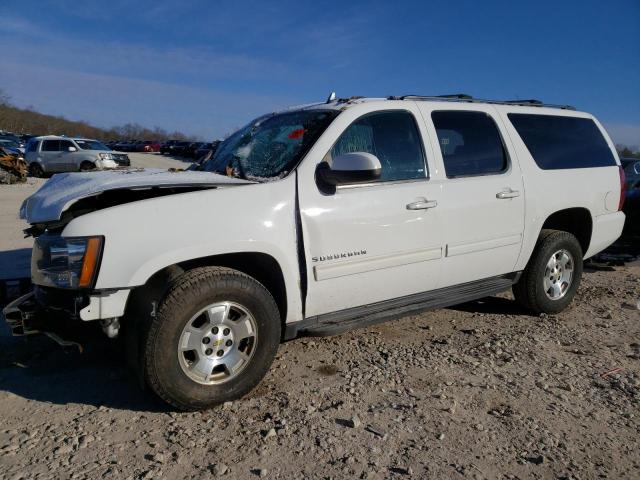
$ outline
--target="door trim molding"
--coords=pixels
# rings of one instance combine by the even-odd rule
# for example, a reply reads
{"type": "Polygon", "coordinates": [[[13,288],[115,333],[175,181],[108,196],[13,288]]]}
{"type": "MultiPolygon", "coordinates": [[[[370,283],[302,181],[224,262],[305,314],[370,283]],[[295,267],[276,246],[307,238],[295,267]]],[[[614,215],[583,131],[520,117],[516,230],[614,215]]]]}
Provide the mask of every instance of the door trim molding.
{"type": "Polygon", "coordinates": [[[423,249],[370,257],[344,261],[323,265],[317,265],[313,267],[315,281],[321,281],[334,278],[378,270],[427,261],[436,260],[442,258],[442,247],[437,248],[423,249]]]}
{"type": "Polygon", "coordinates": [[[454,245],[448,244],[446,248],[446,257],[450,257],[465,254],[477,252],[512,245],[521,243],[522,239],[522,233],[513,235],[475,242],[454,245]]]}

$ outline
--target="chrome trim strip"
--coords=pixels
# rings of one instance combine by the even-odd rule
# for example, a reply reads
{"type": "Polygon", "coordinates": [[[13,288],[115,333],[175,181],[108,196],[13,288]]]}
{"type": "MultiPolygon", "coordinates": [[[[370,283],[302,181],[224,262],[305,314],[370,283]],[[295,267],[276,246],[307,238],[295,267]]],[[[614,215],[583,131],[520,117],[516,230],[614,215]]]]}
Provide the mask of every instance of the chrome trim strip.
{"type": "Polygon", "coordinates": [[[424,249],[377,256],[323,265],[314,266],[314,277],[316,281],[320,281],[345,276],[415,263],[439,259],[442,258],[442,248],[438,248],[424,249]]]}
{"type": "Polygon", "coordinates": [[[476,242],[454,245],[448,244],[446,250],[446,257],[450,257],[454,256],[482,251],[521,243],[522,239],[522,234],[518,234],[476,242]]]}

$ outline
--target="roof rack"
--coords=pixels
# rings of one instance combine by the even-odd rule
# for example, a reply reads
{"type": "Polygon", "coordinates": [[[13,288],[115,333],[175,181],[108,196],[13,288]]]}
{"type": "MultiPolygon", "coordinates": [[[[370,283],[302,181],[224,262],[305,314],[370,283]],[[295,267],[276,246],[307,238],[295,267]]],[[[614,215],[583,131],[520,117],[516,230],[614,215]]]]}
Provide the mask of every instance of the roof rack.
{"type": "Polygon", "coordinates": [[[460,93],[462,94],[453,94],[433,96],[410,95],[396,96],[389,96],[387,100],[408,100],[431,101],[443,101],[458,102],[479,103],[483,103],[505,105],[532,106],[563,109],[568,110],[576,110],[575,107],[568,105],[546,104],[539,100],[534,99],[512,100],[502,100],[480,99],[475,98],[470,95],[460,93]]]}

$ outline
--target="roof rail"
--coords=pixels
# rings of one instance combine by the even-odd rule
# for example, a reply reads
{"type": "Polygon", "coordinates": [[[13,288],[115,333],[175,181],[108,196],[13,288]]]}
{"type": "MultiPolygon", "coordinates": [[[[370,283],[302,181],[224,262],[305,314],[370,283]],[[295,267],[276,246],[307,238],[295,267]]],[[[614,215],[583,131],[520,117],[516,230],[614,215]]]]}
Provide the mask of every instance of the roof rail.
{"type": "Polygon", "coordinates": [[[553,108],[571,110],[576,110],[574,106],[566,105],[546,104],[539,100],[534,99],[514,100],[502,100],[478,99],[466,94],[451,94],[449,95],[428,96],[414,95],[392,96],[386,97],[390,100],[407,100],[430,101],[444,101],[457,102],[480,103],[507,105],[529,106],[553,108]]]}

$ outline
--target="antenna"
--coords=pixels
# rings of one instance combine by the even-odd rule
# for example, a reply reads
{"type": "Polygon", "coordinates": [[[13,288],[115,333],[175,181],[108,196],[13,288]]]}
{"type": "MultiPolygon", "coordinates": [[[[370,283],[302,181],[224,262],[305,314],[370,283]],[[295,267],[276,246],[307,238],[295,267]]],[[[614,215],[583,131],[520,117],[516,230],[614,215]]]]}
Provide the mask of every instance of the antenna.
{"type": "Polygon", "coordinates": [[[327,104],[332,102],[336,100],[336,92],[331,92],[326,101],[327,104]]]}

